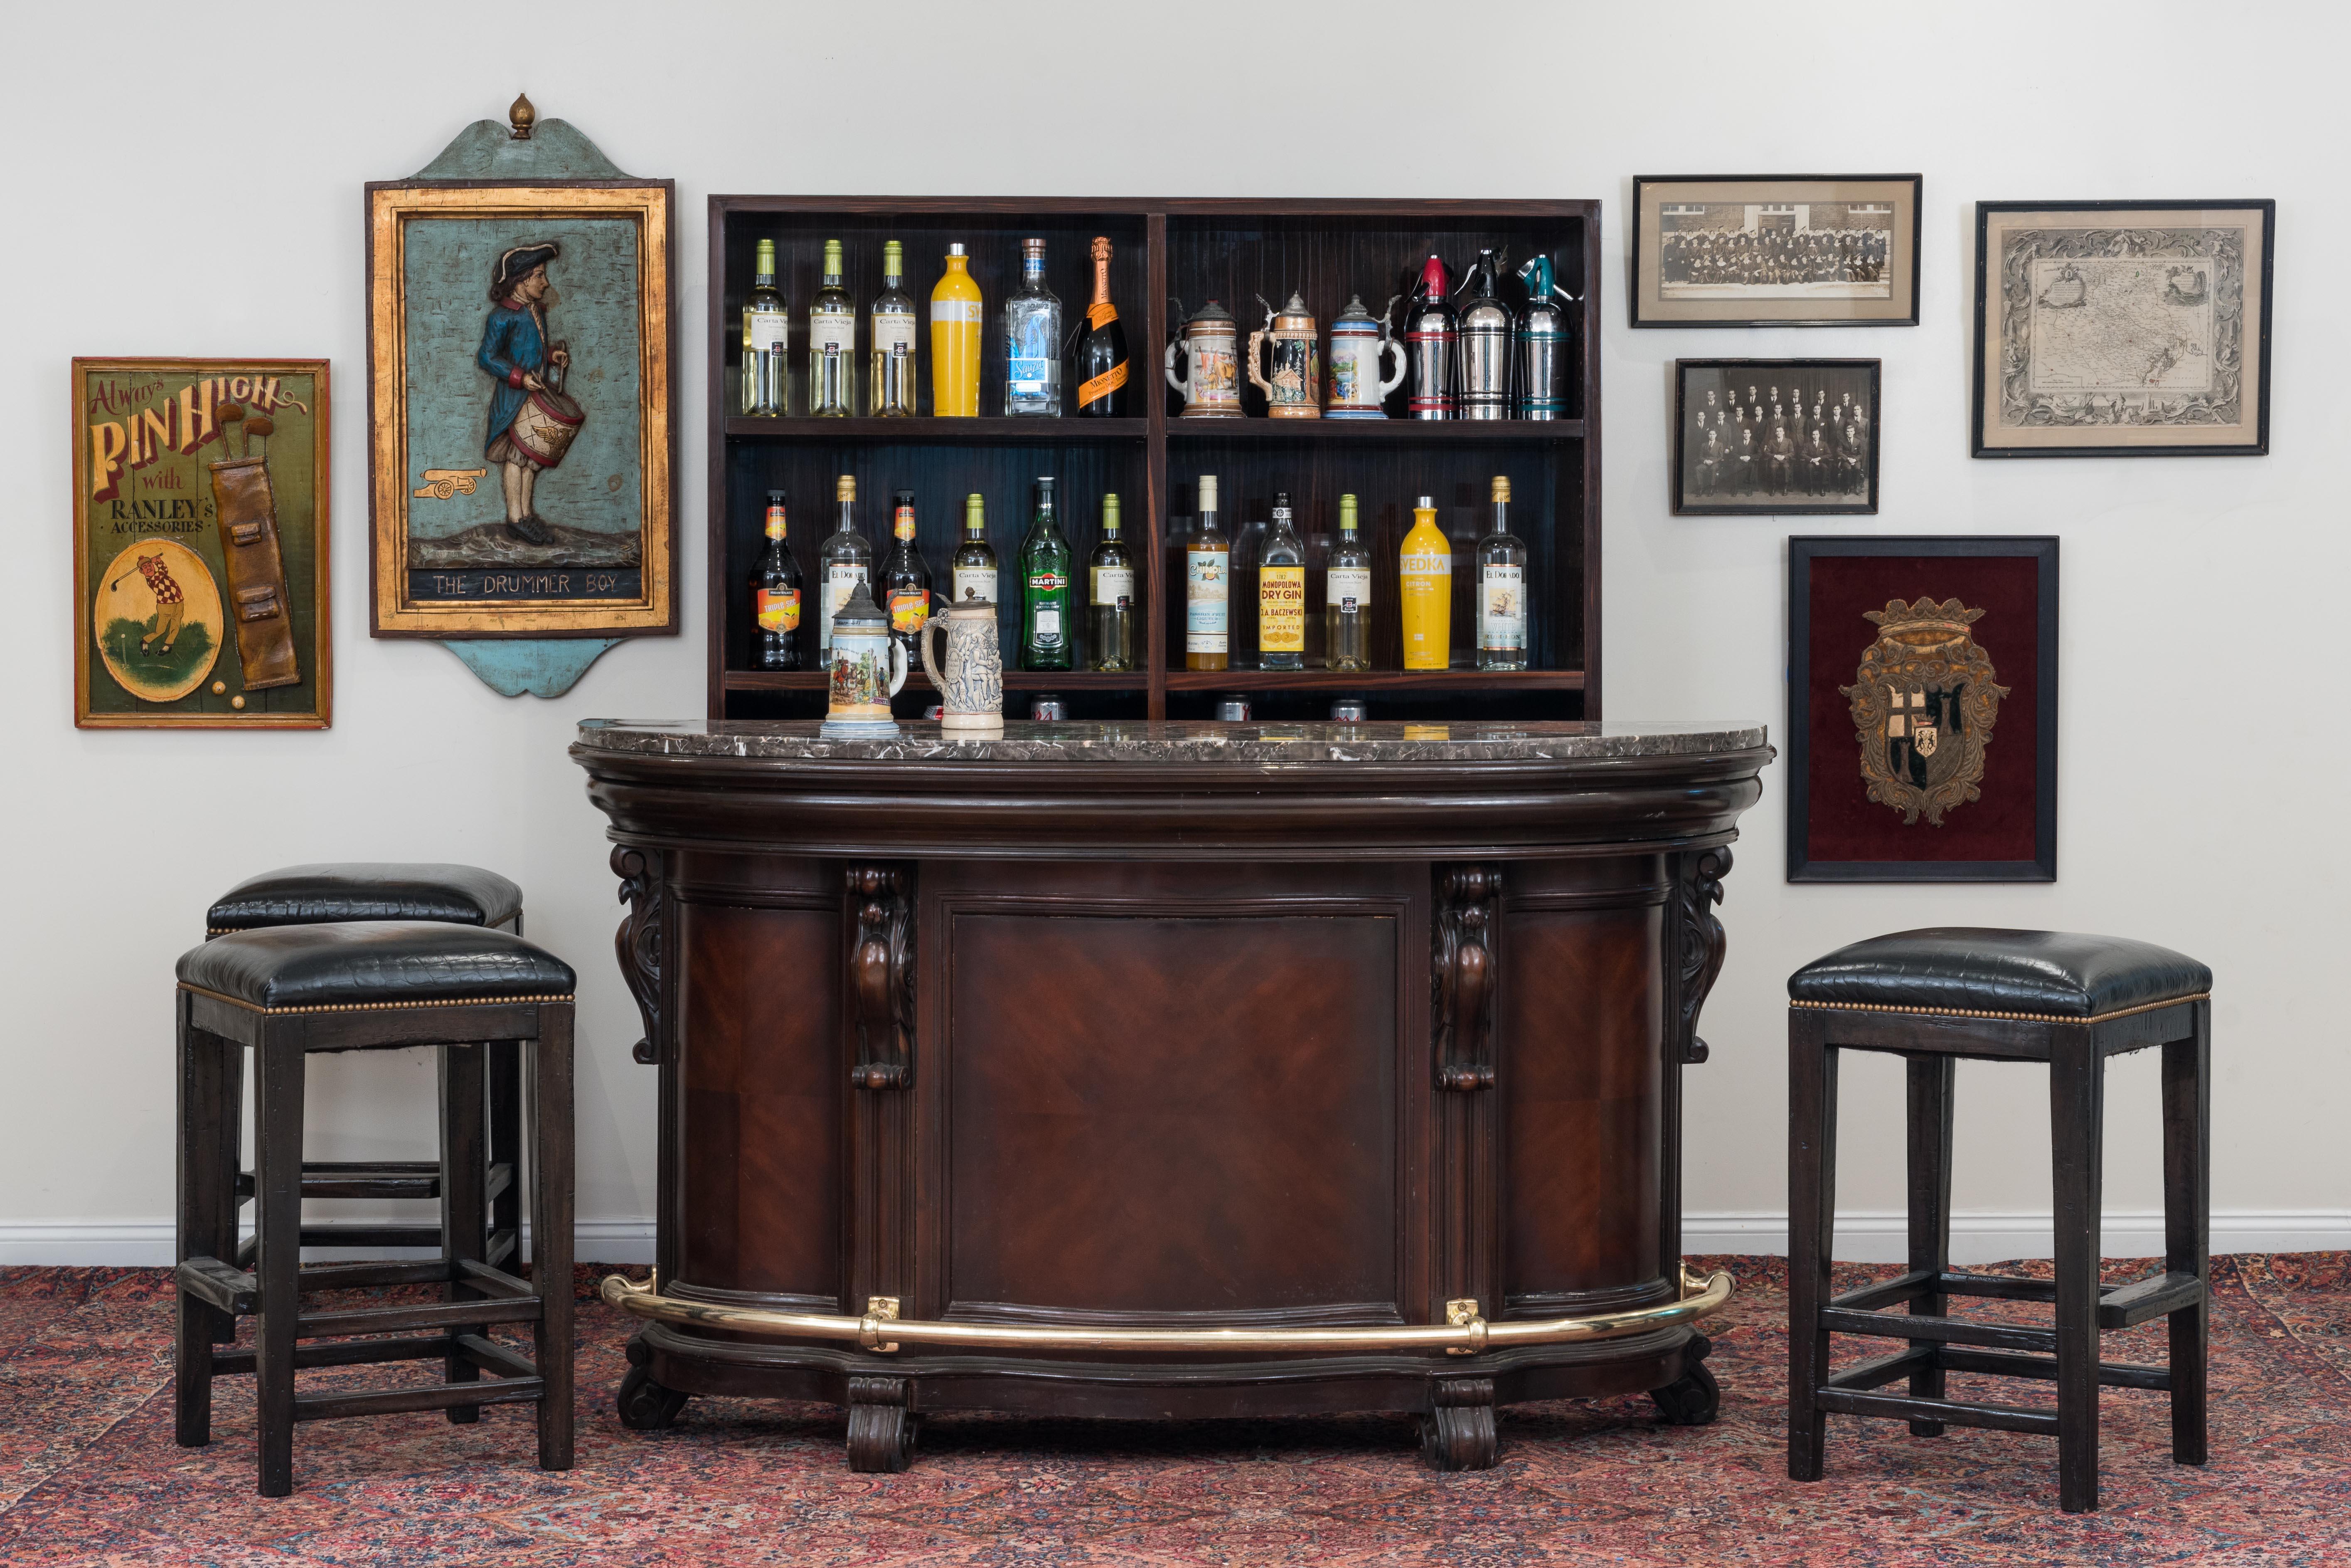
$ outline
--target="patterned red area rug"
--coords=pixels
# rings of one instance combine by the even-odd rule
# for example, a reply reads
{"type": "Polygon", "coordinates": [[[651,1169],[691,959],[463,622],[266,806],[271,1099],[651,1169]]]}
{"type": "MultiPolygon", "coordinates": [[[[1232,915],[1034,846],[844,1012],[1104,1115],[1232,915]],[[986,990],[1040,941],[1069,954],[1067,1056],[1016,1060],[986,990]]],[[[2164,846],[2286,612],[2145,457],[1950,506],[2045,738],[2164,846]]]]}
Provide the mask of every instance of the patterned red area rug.
{"type": "MultiPolygon", "coordinates": [[[[2351,1564],[2351,1254],[2216,1259],[2210,1465],[2173,1467],[2161,1396],[2105,1391],[2102,1513],[2066,1517],[2056,1509],[2053,1440],[1971,1430],[1915,1439],[1902,1424],[1831,1417],[1827,1479],[1806,1486],[1784,1479],[1784,1266],[1775,1259],[1726,1259],[1743,1291],[1715,1326],[1722,1417],[1709,1428],[1665,1428],[1645,1398],[1515,1406],[1502,1417],[1500,1464],[1488,1472],[1442,1476],[1420,1469],[1413,1425],[1403,1416],[1159,1425],[945,1416],[928,1422],[914,1469],[893,1477],[850,1473],[841,1411],[822,1406],[695,1399],[671,1432],[626,1432],[611,1413],[628,1325],[600,1303],[582,1307],[579,1468],[562,1475],[535,1470],[528,1410],[496,1406],[468,1427],[427,1413],[305,1425],[296,1435],[297,1494],[278,1501],[255,1496],[250,1382],[221,1382],[211,1448],[183,1450],[172,1443],[170,1300],[162,1270],[0,1270],[0,1561],[17,1568],[195,1563],[235,1568],[727,1564],[2351,1564]]],[[[2046,1386],[1954,1376],[1954,1395],[2021,1402],[2046,1396],[2046,1386]]],[[[2158,1359],[2160,1327],[2109,1337],[2110,1357],[2158,1359]]],[[[306,1380],[382,1384],[401,1370],[304,1374],[306,1380]]]]}

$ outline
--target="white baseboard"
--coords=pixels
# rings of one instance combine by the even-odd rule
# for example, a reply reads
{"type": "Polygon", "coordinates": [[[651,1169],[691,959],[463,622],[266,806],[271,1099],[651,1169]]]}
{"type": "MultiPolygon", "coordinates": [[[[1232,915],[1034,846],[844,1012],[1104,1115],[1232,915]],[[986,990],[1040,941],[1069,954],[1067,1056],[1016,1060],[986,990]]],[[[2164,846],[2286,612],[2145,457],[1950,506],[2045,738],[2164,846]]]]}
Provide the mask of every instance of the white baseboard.
{"type": "MultiPolygon", "coordinates": [[[[161,1266],[172,1261],[174,1231],[169,1221],[0,1224],[0,1266],[161,1266]]],[[[2351,1210],[2280,1211],[2225,1210],[2212,1214],[2210,1248],[2214,1253],[2351,1250],[2351,1210]]],[[[2049,1213],[1959,1213],[1953,1223],[1953,1262],[1963,1266],[2051,1255],[2053,1227],[2049,1213]]],[[[1786,1254],[1789,1225],[1785,1213],[1687,1213],[1684,1222],[1684,1249],[1694,1254],[1786,1254]]],[[[1853,1211],[1837,1216],[1834,1255],[1843,1261],[1900,1262],[1907,1251],[1906,1218],[1896,1211],[1853,1211]]],[[[648,1264],[653,1260],[653,1221],[641,1218],[581,1220],[576,1228],[575,1254],[585,1261],[648,1264]]],[[[2117,1211],[2105,1214],[2103,1226],[2104,1251],[2111,1257],[2158,1256],[2163,1249],[2161,1215],[2152,1211],[2117,1211]]],[[[383,1254],[382,1249],[340,1253],[332,1249],[313,1249],[312,1259],[383,1254]]]]}

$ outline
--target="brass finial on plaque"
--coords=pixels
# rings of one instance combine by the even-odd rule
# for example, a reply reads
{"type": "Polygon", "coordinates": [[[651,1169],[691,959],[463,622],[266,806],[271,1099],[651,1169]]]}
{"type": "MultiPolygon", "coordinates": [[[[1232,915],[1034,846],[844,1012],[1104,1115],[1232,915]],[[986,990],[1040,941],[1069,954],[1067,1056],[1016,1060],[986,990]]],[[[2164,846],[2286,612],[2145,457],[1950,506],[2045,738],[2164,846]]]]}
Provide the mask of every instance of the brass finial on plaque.
{"type": "Polygon", "coordinates": [[[514,140],[528,140],[537,118],[535,109],[526,94],[519,93],[508,111],[508,117],[513,128],[511,134],[514,140]]]}

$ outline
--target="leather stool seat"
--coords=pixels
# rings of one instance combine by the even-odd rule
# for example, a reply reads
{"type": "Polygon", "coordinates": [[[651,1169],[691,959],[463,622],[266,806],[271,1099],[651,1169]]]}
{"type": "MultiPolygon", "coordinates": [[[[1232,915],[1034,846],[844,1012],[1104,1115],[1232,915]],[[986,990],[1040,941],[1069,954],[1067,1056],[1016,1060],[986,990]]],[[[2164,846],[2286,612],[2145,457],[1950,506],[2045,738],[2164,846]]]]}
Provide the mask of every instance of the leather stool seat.
{"type": "Polygon", "coordinates": [[[2085,1019],[2208,995],[2213,979],[2210,967],[2170,949],[2132,939],[2072,933],[1963,927],[1931,927],[1873,937],[1839,949],[1796,970],[1787,984],[1791,1000],[1802,1006],[2085,1019]]]}
{"type": "Polygon", "coordinates": [[[434,862],[324,862],[287,867],[246,879],[225,894],[209,909],[205,925],[212,934],[276,925],[360,920],[420,920],[483,926],[505,925],[520,912],[522,890],[509,879],[475,866],[434,862]]]}
{"type": "Polygon", "coordinates": [[[478,926],[417,921],[365,921],[270,927],[231,933],[191,949],[178,962],[180,984],[261,1011],[566,998],[575,990],[576,975],[569,966],[516,935],[478,926]]]}

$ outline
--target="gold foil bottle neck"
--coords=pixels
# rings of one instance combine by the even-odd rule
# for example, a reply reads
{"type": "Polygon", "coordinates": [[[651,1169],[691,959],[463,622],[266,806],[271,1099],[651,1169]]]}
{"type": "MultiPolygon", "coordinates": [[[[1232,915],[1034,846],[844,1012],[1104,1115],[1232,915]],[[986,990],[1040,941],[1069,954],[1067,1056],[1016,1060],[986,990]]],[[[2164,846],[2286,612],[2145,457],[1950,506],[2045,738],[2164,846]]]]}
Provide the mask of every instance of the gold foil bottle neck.
{"type": "Polygon", "coordinates": [[[1491,501],[1499,503],[1506,503],[1511,500],[1511,483],[1507,476],[1495,476],[1491,482],[1491,501]]]}
{"type": "Polygon", "coordinates": [[[1354,532],[1359,528],[1358,500],[1354,494],[1345,493],[1340,498],[1340,526],[1343,532],[1354,532]]]}
{"type": "Polygon", "coordinates": [[[836,500],[841,501],[854,501],[856,497],[856,482],[853,476],[845,475],[838,476],[836,487],[836,500]]]}
{"type": "Polygon", "coordinates": [[[1115,533],[1122,528],[1121,510],[1121,502],[1119,495],[1113,492],[1105,494],[1102,504],[1102,521],[1104,533],[1115,533]]]}

